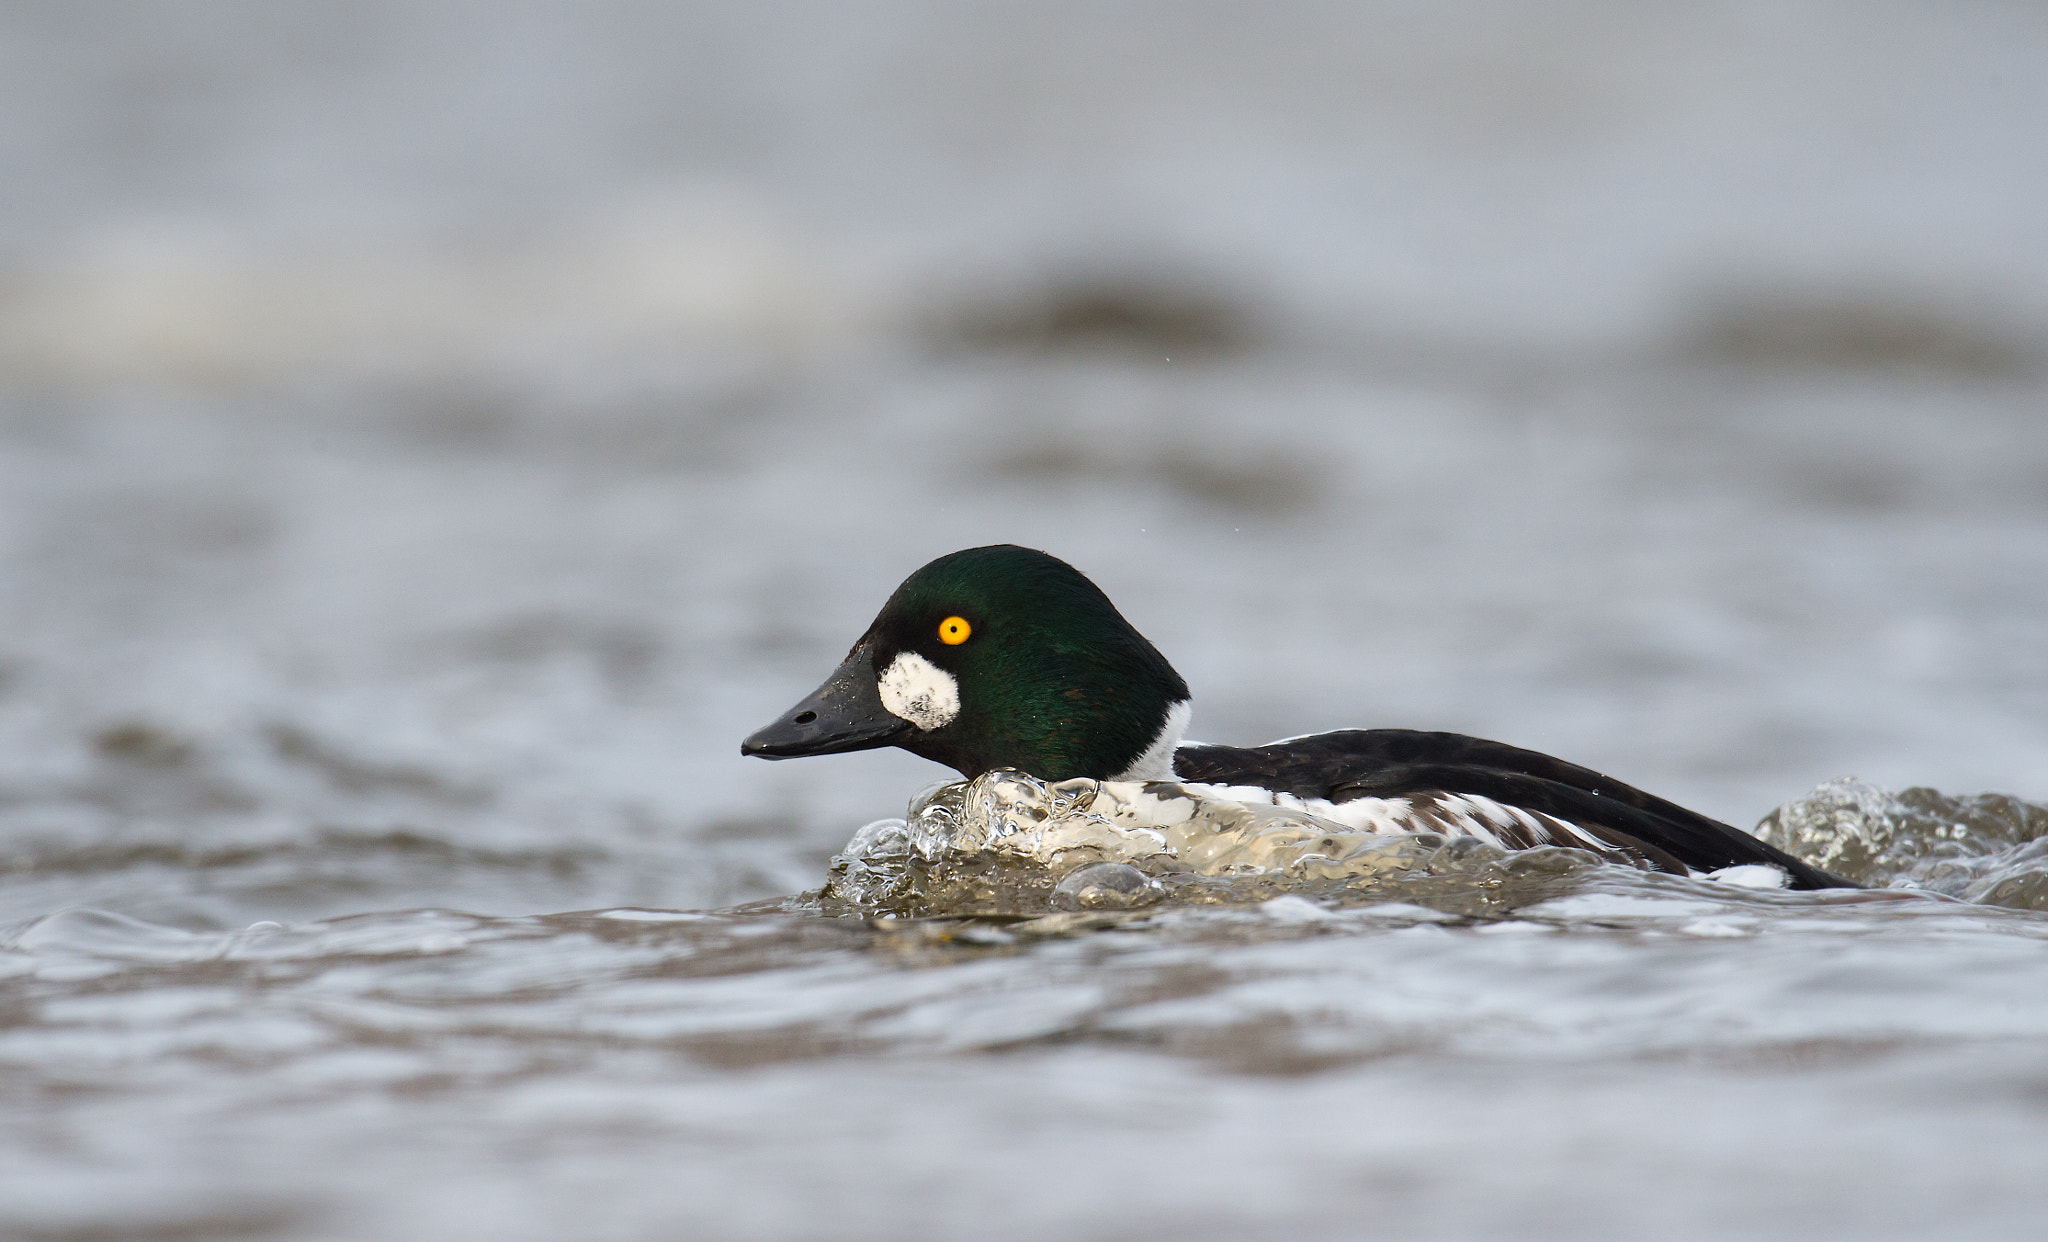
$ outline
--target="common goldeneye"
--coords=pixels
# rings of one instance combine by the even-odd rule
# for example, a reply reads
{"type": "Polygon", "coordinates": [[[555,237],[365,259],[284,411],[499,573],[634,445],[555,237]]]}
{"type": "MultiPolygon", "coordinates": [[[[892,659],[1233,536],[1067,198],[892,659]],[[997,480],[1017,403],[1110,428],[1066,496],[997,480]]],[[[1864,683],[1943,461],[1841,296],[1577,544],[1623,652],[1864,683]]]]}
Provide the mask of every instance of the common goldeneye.
{"type": "Polygon", "coordinates": [[[1686,875],[1771,867],[1767,882],[1804,889],[1854,886],[1734,828],[1589,770],[1536,752],[1458,734],[1395,729],[1344,730],[1240,748],[1182,741],[1191,708],[1188,686],[1156,648],[1126,621],[1100,589],[1073,567],[1043,552],[1007,544],[958,551],[933,561],[903,581],[830,679],[779,719],[744,740],[742,754],[777,759],[896,746],[974,777],[1004,767],[1048,780],[1172,781],[1210,787],[1211,796],[1258,796],[1363,829],[1471,835],[1508,849],[1555,845],[1589,849],[1648,870],[1686,875]]]}

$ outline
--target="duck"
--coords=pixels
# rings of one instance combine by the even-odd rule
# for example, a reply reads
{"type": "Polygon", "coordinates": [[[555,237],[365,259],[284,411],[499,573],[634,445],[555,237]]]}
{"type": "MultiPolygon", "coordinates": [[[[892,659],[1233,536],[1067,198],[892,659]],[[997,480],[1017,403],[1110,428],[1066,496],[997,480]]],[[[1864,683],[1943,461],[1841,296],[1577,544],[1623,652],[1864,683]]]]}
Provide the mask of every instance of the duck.
{"type": "Polygon", "coordinates": [[[894,747],[953,768],[967,779],[1006,768],[1046,781],[1178,782],[1213,797],[1286,806],[1368,831],[1410,831],[1474,837],[1508,851],[1554,846],[1586,850],[1644,871],[1723,879],[1749,887],[1816,889],[1858,887],[1740,830],[1584,767],[1532,750],[1456,733],[1393,728],[1346,729],[1239,747],[1184,740],[1192,713],[1189,686],[1163,655],[1126,620],[1101,589],[1073,566],[1043,551],[1005,544],[965,549],[934,559],[904,580],[825,683],[742,743],[742,755],[776,760],[894,747]]]}

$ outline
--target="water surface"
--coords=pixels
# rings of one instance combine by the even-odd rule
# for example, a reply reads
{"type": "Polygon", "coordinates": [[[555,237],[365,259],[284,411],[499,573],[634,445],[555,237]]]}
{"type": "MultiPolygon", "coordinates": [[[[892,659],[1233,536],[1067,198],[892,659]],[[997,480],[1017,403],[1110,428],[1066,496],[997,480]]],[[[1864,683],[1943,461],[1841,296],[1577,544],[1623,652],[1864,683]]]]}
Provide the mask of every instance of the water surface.
{"type": "Polygon", "coordinates": [[[440,4],[10,5],[0,23],[0,1092],[0,1233],[19,1238],[1574,1237],[2036,1236],[2048,1123],[2038,811],[2048,774],[2048,25],[2027,5],[1490,5],[923,5],[440,4]],[[833,855],[940,773],[897,752],[760,764],[736,743],[819,682],[905,574],[939,553],[996,540],[1042,546],[1088,571],[1195,687],[1194,737],[1238,744],[1346,725],[1455,729],[1561,755],[1743,827],[1841,776],[1771,826],[1789,846],[1907,899],[1757,892],[1543,856],[1355,884],[1285,877],[1122,908],[1060,908],[1054,875],[1027,876],[980,907],[832,908],[833,855]]]}

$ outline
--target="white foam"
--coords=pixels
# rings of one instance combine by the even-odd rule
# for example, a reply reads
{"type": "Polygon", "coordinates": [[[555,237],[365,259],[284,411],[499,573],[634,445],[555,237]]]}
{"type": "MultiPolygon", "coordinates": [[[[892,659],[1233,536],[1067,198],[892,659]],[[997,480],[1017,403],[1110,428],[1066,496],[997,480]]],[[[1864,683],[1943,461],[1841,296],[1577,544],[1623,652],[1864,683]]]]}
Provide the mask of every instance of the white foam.
{"type": "Polygon", "coordinates": [[[1299,895],[1287,894],[1262,902],[1258,909],[1267,917],[1283,923],[1302,924],[1328,921],[1333,917],[1332,912],[1323,906],[1299,895]]]}
{"type": "Polygon", "coordinates": [[[1441,839],[1414,834],[1366,831],[1279,804],[1218,798],[1212,788],[1165,782],[1102,782],[1080,779],[1050,784],[1010,770],[997,770],[912,805],[908,827],[917,852],[931,859],[951,853],[989,852],[1050,865],[1077,850],[1109,863],[1169,859],[1180,869],[1211,876],[1286,872],[1308,878],[1362,876],[1418,867],[1437,849],[1441,839]]]}
{"type": "Polygon", "coordinates": [[[1603,919],[1665,917],[1707,915],[1720,911],[1723,907],[1716,903],[1678,899],[1650,898],[1595,892],[1552,899],[1528,908],[1525,912],[1558,919],[1603,919]]]}

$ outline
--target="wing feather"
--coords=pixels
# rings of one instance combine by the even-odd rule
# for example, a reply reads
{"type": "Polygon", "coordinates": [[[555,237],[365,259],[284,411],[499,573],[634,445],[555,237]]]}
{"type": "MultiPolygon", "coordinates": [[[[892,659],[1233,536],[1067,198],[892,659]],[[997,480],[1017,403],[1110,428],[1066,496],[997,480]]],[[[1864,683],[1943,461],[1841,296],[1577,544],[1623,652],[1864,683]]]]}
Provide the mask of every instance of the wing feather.
{"type": "Polygon", "coordinates": [[[1186,744],[1175,753],[1175,771],[1181,779],[1205,784],[1255,786],[1296,797],[1341,804],[1359,799],[1409,799],[1414,817],[1511,849],[1554,843],[1620,856],[1650,869],[1686,874],[1760,863],[1785,869],[1795,888],[1856,887],[1852,883],[1813,867],[1734,828],[1585,768],[1536,752],[1457,734],[1404,730],[1346,730],[1249,748],[1186,744]]]}

